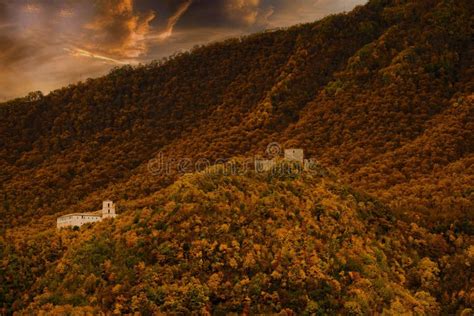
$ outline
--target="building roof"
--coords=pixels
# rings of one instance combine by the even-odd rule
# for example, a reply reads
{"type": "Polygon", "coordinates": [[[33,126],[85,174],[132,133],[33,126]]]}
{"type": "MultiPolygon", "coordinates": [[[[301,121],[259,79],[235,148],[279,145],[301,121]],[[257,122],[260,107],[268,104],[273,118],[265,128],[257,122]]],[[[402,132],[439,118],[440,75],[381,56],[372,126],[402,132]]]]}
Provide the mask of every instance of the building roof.
{"type": "Polygon", "coordinates": [[[100,211],[95,211],[97,212],[80,213],[72,213],[63,215],[57,218],[59,218],[74,216],[89,216],[102,217],[102,212],[100,211]]]}

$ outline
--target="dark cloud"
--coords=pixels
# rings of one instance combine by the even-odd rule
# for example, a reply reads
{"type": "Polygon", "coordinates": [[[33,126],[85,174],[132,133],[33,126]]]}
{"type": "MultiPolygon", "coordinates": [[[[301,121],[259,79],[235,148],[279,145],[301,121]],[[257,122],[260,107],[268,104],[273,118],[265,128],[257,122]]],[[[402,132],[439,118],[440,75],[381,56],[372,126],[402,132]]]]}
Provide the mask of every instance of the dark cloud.
{"type": "Polygon", "coordinates": [[[262,26],[266,25],[266,18],[273,13],[275,8],[274,1],[256,0],[194,0],[189,9],[182,17],[178,25],[182,29],[207,28],[205,27],[213,28],[217,27],[228,28],[245,28],[257,25],[262,26]]]}
{"type": "Polygon", "coordinates": [[[7,18],[7,14],[6,5],[3,1],[0,1],[0,23],[4,22],[7,18]]]}
{"type": "Polygon", "coordinates": [[[5,68],[13,67],[18,63],[32,56],[35,51],[35,46],[26,41],[19,41],[18,39],[14,39],[5,35],[0,35],[0,69],[5,68]]]}

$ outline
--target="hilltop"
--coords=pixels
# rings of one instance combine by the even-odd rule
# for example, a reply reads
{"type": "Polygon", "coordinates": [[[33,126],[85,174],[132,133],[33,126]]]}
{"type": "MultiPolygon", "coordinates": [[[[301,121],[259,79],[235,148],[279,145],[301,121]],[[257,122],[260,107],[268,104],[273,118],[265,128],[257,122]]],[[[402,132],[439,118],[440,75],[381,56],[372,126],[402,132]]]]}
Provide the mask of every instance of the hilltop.
{"type": "MultiPolygon", "coordinates": [[[[323,167],[310,172],[258,173],[252,172],[227,174],[221,165],[198,173],[184,176],[170,186],[152,195],[154,202],[146,207],[131,209],[110,223],[101,223],[84,229],[58,262],[33,284],[30,297],[21,303],[27,313],[101,312],[153,314],[158,312],[187,314],[194,310],[203,313],[276,313],[282,311],[310,314],[365,314],[376,311],[392,315],[408,312],[431,315],[441,312],[453,312],[469,306],[469,294],[454,300],[449,298],[459,292],[469,293],[469,271],[453,269],[452,265],[474,264],[472,237],[459,244],[444,241],[441,235],[434,235],[422,228],[396,220],[385,205],[342,184],[323,167]]],[[[68,239],[74,231],[61,231],[53,240],[68,239]]]]}

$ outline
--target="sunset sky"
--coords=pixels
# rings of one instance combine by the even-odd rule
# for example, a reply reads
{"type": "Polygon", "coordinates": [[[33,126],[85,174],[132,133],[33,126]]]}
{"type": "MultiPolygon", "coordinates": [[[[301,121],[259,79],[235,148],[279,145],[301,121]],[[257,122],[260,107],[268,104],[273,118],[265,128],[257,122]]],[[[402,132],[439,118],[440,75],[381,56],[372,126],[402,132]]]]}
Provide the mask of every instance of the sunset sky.
{"type": "Polygon", "coordinates": [[[358,4],[363,4],[365,0],[35,0],[0,0],[0,101],[24,95],[33,90],[41,90],[45,93],[68,84],[107,73],[112,67],[128,64],[143,63],[166,56],[178,51],[188,49],[197,44],[202,44],[238,35],[315,20],[332,13],[348,11],[358,4]]]}

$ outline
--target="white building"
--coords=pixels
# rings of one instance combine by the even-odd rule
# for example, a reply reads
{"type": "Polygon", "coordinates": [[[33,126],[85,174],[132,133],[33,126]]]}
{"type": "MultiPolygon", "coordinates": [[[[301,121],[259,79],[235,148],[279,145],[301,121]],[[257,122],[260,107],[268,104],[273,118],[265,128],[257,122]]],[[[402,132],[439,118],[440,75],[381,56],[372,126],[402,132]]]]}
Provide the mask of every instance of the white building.
{"type": "MultiPolygon", "coordinates": [[[[304,158],[304,149],[284,149],[284,160],[292,162],[298,162],[302,164],[305,170],[308,169],[312,161],[304,158]]],[[[255,162],[255,172],[263,172],[270,171],[276,164],[276,159],[267,160],[263,160],[257,159],[255,162]]]]}
{"type": "Polygon", "coordinates": [[[102,213],[102,218],[115,218],[116,216],[115,209],[115,205],[112,201],[108,200],[104,201],[103,200],[103,204],[102,211],[98,211],[102,213]]]}
{"type": "Polygon", "coordinates": [[[304,163],[304,153],[303,149],[286,149],[285,148],[284,155],[285,160],[292,161],[301,162],[299,163],[304,163]]]}
{"type": "Polygon", "coordinates": [[[74,226],[80,227],[84,224],[88,223],[92,223],[101,221],[106,218],[116,218],[115,208],[115,204],[111,201],[108,200],[103,202],[102,210],[96,212],[82,213],[73,213],[61,216],[62,217],[57,218],[57,228],[72,227],[76,227],[74,226]]]}

